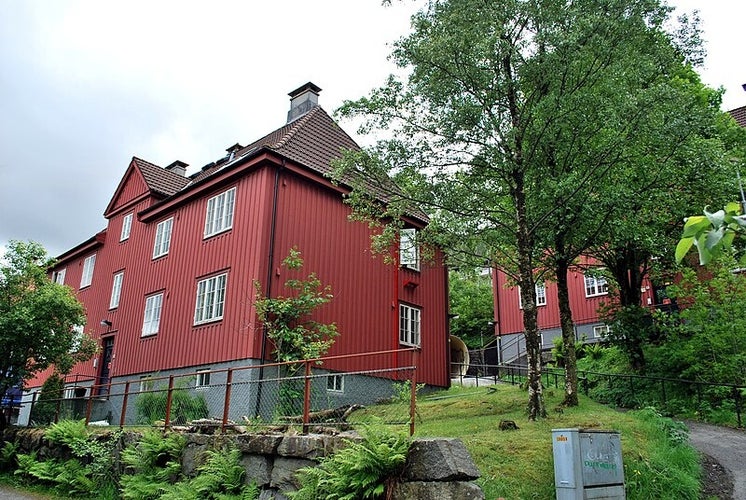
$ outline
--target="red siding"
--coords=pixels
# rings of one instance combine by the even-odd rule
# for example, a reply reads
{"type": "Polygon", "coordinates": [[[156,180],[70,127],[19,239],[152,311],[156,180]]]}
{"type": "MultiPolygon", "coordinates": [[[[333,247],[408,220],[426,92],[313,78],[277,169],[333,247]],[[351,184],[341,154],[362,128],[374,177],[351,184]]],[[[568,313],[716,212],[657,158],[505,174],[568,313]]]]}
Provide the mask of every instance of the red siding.
{"type": "MultiPolygon", "coordinates": [[[[212,188],[186,203],[169,205],[146,223],[135,215],[129,240],[119,241],[123,216],[133,211],[137,214],[154,205],[154,197],[144,197],[135,175],[123,184],[109,222],[107,242],[98,249],[92,285],[76,293],[86,306],[88,318],[87,332],[97,338],[114,334],[114,355],[109,376],[113,377],[260,357],[261,329],[255,322],[253,281],[258,280],[266,287],[271,231],[275,170],[265,163],[239,176],[231,183],[212,188]],[[223,320],[198,326],[193,326],[197,280],[224,272],[228,273],[223,320]],[[207,239],[203,238],[207,199],[235,186],[236,190],[233,229],[207,239]],[[141,337],[146,296],[160,292],[164,294],[158,334],[145,338],[141,337]],[[152,256],[157,223],[172,217],[173,221],[169,253],[154,260],[152,256]],[[108,310],[114,273],[125,272],[118,308],[108,310]],[[99,323],[105,318],[113,323],[110,331],[99,323]],[[123,200],[137,200],[133,207],[119,202],[123,200]]],[[[316,272],[323,282],[331,285],[335,299],[318,313],[318,321],[335,321],[341,333],[330,354],[342,354],[398,348],[398,299],[422,308],[422,348],[420,380],[439,385],[448,385],[446,313],[446,274],[439,254],[436,264],[423,265],[421,273],[400,270],[383,262],[383,256],[371,256],[368,226],[348,221],[349,208],[342,203],[340,192],[306,179],[289,170],[283,170],[279,183],[274,257],[272,264],[272,294],[282,293],[281,286],[288,277],[279,265],[293,245],[298,247],[305,261],[304,273],[316,272]]],[[[67,268],[66,283],[78,290],[85,253],[57,266],[67,268]]],[[[101,368],[89,361],[76,367],[72,375],[96,376],[101,368]]],[[[332,369],[366,369],[360,362],[337,362],[332,369]]],[[[39,377],[28,386],[35,387],[44,379],[39,377]]]]}
{"type": "MultiPolygon", "coordinates": [[[[366,224],[349,221],[350,209],[342,203],[340,194],[286,173],[280,182],[275,259],[274,269],[279,269],[282,260],[294,245],[299,249],[304,260],[304,275],[314,271],[324,283],[331,285],[334,299],[320,311],[319,320],[327,322],[335,321],[341,333],[329,355],[387,350],[398,348],[398,308],[396,292],[398,287],[399,300],[422,308],[422,340],[423,353],[419,360],[422,370],[419,375],[424,381],[438,385],[447,385],[445,272],[441,262],[422,265],[422,272],[398,271],[394,265],[386,264],[382,255],[373,256],[370,249],[370,231],[366,224]],[[417,287],[403,287],[406,280],[418,283],[417,287]]],[[[333,368],[341,370],[365,369],[360,360],[336,363],[333,368]]],[[[288,276],[274,274],[273,294],[283,293],[282,286],[288,276]]]]}
{"type": "MultiPolygon", "coordinates": [[[[496,331],[498,335],[518,333],[523,332],[523,324],[522,311],[519,306],[518,288],[514,286],[509,286],[509,281],[504,273],[495,270],[493,281],[494,303],[497,324],[496,331]]],[[[571,310],[574,322],[579,325],[601,322],[597,311],[602,304],[612,300],[608,294],[586,298],[584,275],[580,270],[569,272],[568,283],[571,310]]],[[[557,292],[557,284],[548,280],[545,284],[546,290],[547,304],[538,308],[538,323],[540,329],[560,328],[557,292]]],[[[643,303],[651,303],[653,291],[646,279],[646,288],[642,295],[643,303]]]]}

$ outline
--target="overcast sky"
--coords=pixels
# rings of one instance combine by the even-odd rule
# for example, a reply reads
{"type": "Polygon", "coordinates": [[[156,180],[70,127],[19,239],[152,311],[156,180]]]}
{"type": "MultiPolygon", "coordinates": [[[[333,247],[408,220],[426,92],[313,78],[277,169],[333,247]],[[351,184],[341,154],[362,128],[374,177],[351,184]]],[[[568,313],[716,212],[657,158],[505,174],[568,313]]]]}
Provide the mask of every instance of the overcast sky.
{"type": "MultiPolygon", "coordinates": [[[[36,1],[0,0],[0,246],[11,239],[36,240],[55,256],[85,240],[107,226],[102,214],[133,155],[163,166],[178,159],[190,164],[188,174],[225,154],[225,149],[238,141],[243,145],[284,124],[289,104],[287,93],[310,80],[323,88],[319,103],[330,113],[346,99],[357,99],[382,83],[394,66],[387,61],[391,42],[408,31],[410,15],[418,4],[406,1],[382,8],[380,0],[277,0],[265,2],[217,0],[212,2],[135,0],[116,2],[57,0],[36,1]]],[[[670,1],[686,10],[700,9],[709,54],[702,78],[708,85],[725,88],[724,110],[746,105],[743,43],[738,41],[746,8],[744,0],[670,1]]],[[[351,134],[355,127],[343,123],[351,134]]]]}

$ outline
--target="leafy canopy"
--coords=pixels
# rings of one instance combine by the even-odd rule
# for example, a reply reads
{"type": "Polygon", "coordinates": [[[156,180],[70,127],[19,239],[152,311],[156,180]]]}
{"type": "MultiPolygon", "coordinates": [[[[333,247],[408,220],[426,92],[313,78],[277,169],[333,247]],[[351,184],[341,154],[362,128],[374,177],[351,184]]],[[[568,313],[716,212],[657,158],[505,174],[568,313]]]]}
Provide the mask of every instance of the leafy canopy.
{"type": "Polygon", "coordinates": [[[10,241],[0,269],[0,350],[3,354],[0,358],[0,396],[4,395],[11,387],[18,386],[38,372],[54,365],[56,371],[63,374],[68,372],[75,363],[89,359],[96,353],[96,343],[88,336],[75,331],[74,327],[84,325],[86,320],[84,308],[69,287],[52,282],[47,275],[47,270],[52,263],[45,250],[40,244],[33,242],[10,241]]]}

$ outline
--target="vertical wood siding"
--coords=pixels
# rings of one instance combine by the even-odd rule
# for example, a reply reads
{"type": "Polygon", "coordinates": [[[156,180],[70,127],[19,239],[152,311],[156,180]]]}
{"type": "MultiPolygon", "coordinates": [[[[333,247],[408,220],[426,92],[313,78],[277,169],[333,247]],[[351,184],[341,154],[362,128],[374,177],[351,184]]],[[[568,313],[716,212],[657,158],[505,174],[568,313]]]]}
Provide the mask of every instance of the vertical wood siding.
{"type": "MultiPolygon", "coordinates": [[[[260,357],[262,330],[256,323],[254,304],[256,279],[265,290],[269,264],[272,271],[271,295],[286,293],[283,284],[291,275],[280,266],[292,246],[299,248],[305,261],[303,277],[312,271],[333,288],[334,300],[319,311],[316,320],[337,323],[341,334],[330,353],[334,355],[398,348],[398,299],[422,309],[422,330],[421,381],[443,386],[448,385],[446,274],[439,254],[433,264],[423,264],[421,273],[397,269],[371,253],[368,226],[348,221],[350,209],[344,205],[340,194],[284,170],[280,178],[273,263],[268,263],[269,255],[275,169],[261,166],[232,182],[144,223],[135,216],[129,239],[119,242],[123,216],[133,211],[137,214],[155,203],[151,196],[130,207],[120,204],[108,222],[107,242],[98,248],[92,286],[78,291],[85,254],[58,267],[66,267],[66,280],[86,305],[88,320],[86,332],[97,338],[114,335],[114,353],[110,375],[114,377],[260,357]],[[193,325],[198,280],[227,272],[225,306],[222,320],[197,326],[193,325]],[[236,192],[233,228],[225,232],[203,239],[207,199],[235,186],[236,192]],[[164,293],[158,334],[146,337],[141,336],[146,296],[164,293]],[[157,223],[173,217],[169,254],[152,259],[157,223]],[[114,274],[124,271],[119,307],[108,309],[114,274]],[[113,324],[110,331],[99,323],[105,318],[113,324]],[[417,285],[403,286],[407,280],[417,285]]],[[[119,194],[132,201],[143,195],[145,187],[132,175],[119,194]]],[[[373,369],[377,359],[367,364],[358,360],[337,362],[328,368],[343,370],[373,369]]],[[[101,369],[91,361],[76,366],[72,375],[96,377],[101,369]]],[[[28,385],[41,385],[42,376],[28,385]]],[[[396,364],[410,361],[391,358],[396,364]]]]}

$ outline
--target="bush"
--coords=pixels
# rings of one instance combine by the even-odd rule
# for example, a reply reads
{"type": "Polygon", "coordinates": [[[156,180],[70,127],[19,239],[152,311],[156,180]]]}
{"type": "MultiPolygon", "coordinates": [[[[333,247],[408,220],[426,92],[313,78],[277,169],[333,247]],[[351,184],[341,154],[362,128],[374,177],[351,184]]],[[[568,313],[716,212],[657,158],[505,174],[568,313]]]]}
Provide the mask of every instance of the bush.
{"type": "Polygon", "coordinates": [[[158,431],[150,430],[143,434],[139,442],[127,447],[122,453],[121,458],[126,469],[120,480],[122,498],[127,499],[139,500],[158,499],[162,493],[172,485],[183,479],[180,459],[187,440],[178,433],[169,433],[165,435],[158,431]]]}
{"type": "MultiPolygon", "coordinates": [[[[183,425],[189,421],[207,417],[209,412],[206,400],[202,394],[192,395],[186,388],[177,388],[172,391],[171,413],[170,418],[172,424],[183,425]]],[[[159,420],[165,420],[168,391],[164,389],[151,392],[146,392],[139,395],[135,403],[138,423],[149,425],[159,420]]]]}
{"type": "Polygon", "coordinates": [[[58,405],[58,401],[63,395],[64,381],[59,375],[53,374],[44,381],[38,399],[33,406],[30,418],[31,422],[35,425],[45,425],[54,421],[58,405]]]}
{"type": "Polygon", "coordinates": [[[350,442],[349,446],[323,459],[317,467],[308,467],[301,469],[297,472],[301,487],[298,491],[285,493],[292,499],[304,500],[372,499],[382,497],[385,492],[387,480],[397,476],[406,461],[409,444],[408,438],[382,430],[377,430],[367,429],[361,442],[350,442]]]}
{"type": "Polygon", "coordinates": [[[88,431],[83,421],[74,421],[64,420],[51,426],[45,433],[45,437],[52,443],[64,446],[73,457],[66,460],[49,459],[39,460],[36,453],[17,455],[18,468],[15,473],[53,486],[58,492],[72,496],[89,495],[94,492],[109,489],[115,480],[113,461],[114,450],[118,445],[122,432],[118,431],[105,435],[94,435],[88,431]]]}

